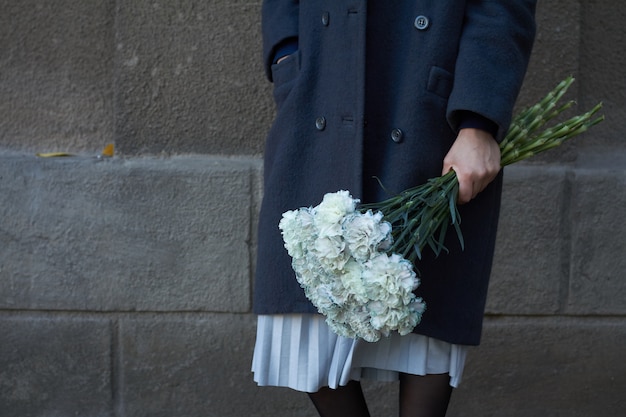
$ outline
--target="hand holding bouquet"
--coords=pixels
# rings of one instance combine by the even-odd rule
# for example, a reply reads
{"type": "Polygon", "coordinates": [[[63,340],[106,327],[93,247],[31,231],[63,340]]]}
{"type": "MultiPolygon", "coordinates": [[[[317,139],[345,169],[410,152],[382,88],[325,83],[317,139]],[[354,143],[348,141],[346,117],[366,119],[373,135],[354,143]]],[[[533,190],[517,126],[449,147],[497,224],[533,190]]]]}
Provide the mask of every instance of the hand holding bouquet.
{"type": "MultiPolygon", "coordinates": [[[[318,206],[285,212],[279,226],[298,281],[303,288],[307,297],[325,317],[331,329],[342,336],[360,337],[372,343],[394,330],[405,336],[419,323],[425,307],[424,301],[412,293],[420,283],[413,269],[413,263],[420,258],[424,248],[428,246],[437,254],[446,249],[443,244],[449,225],[453,226],[463,247],[463,239],[456,202],[458,190],[458,182],[454,170],[445,175],[431,179],[424,184],[407,190],[387,200],[377,203],[360,205],[345,191],[327,194],[318,206]]],[[[575,104],[571,101],[558,107],[558,103],[573,81],[571,77],[563,81],[541,101],[517,115],[500,146],[503,167],[557,146],[602,121],[603,117],[593,118],[601,107],[601,103],[589,111],[542,130],[544,125],[575,104]]]]}

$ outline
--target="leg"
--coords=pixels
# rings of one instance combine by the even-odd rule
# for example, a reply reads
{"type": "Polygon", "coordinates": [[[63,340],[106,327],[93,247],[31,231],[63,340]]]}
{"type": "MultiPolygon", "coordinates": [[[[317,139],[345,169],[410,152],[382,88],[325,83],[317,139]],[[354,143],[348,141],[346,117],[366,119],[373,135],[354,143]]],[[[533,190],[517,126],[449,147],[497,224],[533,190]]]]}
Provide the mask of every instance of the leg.
{"type": "Polygon", "coordinates": [[[400,373],[400,417],[444,417],[446,413],[453,388],[449,385],[450,379],[449,374],[434,374],[422,376],[400,373]]]}
{"type": "Polygon", "coordinates": [[[325,387],[314,393],[308,394],[321,417],[370,417],[370,416],[359,381],[351,381],[345,386],[341,386],[336,389],[332,389],[325,387]]]}

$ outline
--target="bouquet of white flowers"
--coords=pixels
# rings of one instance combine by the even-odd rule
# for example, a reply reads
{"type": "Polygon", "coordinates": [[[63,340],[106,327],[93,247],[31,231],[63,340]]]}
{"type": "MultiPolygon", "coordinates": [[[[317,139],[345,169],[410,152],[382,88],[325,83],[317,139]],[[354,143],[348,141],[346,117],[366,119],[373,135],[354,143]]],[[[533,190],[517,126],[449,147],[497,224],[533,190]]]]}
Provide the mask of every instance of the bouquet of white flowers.
{"type": "MultiPolygon", "coordinates": [[[[318,206],[285,212],[279,226],[297,278],[307,297],[325,317],[330,328],[338,334],[347,337],[360,337],[373,343],[394,330],[403,335],[410,333],[419,322],[425,307],[424,301],[413,294],[419,283],[412,264],[421,257],[422,250],[428,245],[437,255],[444,249],[443,241],[449,225],[453,225],[462,246],[463,239],[460,227],[460,218],[456,205],[458,183],[455,172],[445,174],[382,202],[362,205],[345,190],[327,194],[318,206]]],[[[548,122],[573,105],[571,101],[560,107],[555,107],[573,81],[570,77],[563,81],[541,101],[517,115],[501,145],[501,165],[505,166],[557,146],[603,120],[603,117],[592,118],[601,107],[600,103],[588,112],[559,123],[552,127],[538,131],[548,122]]]]}
{"type": "Polygon", "coordinates": [[[325,195],[322,202],[316,207],[300,209],[284,213],[279,225],[298,281],[303,288],[307,297],[325,317],[331,329],[342,336],[359,337],[371,342],[379,340],[382,335],[386,336],[395,329],[402,335],[407,334],[418,324],[425,304],[413,294],[419,283],[411,263],[398,255],[385,253],[391,245],[391,225],[383,220],[383,213],[369,210],[361,212],[356,209],[358,202],[346,190],[325,195]]]}

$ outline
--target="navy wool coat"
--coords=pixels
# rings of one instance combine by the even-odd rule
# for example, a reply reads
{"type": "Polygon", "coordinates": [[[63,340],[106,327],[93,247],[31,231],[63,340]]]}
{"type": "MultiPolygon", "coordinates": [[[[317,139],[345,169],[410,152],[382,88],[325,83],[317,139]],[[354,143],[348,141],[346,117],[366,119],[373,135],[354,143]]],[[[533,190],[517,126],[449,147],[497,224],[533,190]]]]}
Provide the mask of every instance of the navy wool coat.
{"type": "MultiPolygon", "coordinates": [[[[264,195],[259,222],[257,267],[255,280],[254,311],[259,314],[316,312],[297,283],[277,225],[284,211],[318,204],[325,193],[346,190],[364,202],[378,201],[441,174],[443,159],[457,135],[459,127],[468,113],[492,122],[496,139],[501,140],[509,125],[513,107],[526,71],[535,31],[535,0],[264,0],[262,11],[264,58],[268,78],[273,82],[277,115],[267,138],[264,160],[264,195]],[[278,46],[297,39],[297,50],[278,64],[273,63],[278,46]]],[[[427,252],[416,266],[422,283],[416,292],[427,303],[427,309],[415,332],[453,343],[473,345],[479,344],[497,226],[501,187],[501,175],[473,201],[460,207],[466,248],[462,251],[452,228],[446,241],[449,252],[436,258],[427,252]]]]}

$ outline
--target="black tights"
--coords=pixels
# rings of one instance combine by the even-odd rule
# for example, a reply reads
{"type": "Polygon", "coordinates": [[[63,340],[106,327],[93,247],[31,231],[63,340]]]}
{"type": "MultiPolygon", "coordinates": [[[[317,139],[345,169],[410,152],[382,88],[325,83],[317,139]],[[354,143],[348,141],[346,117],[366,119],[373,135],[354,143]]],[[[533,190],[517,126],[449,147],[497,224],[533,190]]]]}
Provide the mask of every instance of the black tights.
{"type": "MultiPolygon", "coordinates": [[[[423,376],[400,374],[400,384],[399,399],[400,417],[444,417],[451,397],[452,388],[449,384],[449,374],[436,374],[423,376]]],[[[314,393],[310,393],[309,396],[321,417],[370,417],[369,412],[359,381],[351,381],[345,386],[341,386],[336,389],[325,387],[314,393]]]]}
{"type": "Polygon", "coordinates": [[[400,417],[444,417],[446,413],[452,392],[452,388],[450,385],[450,378],[448,374],[432,374],[425,376],[421,376],[406,374],[400,374],[400,417]]]}
{"type": "Polygon", "coordinates": [[[336,389],[332,389],[325,387],[314,393],[308,393],[311,399],[321,417],[370,417],[367,405],[364,398],[360,383],[357,381],[350,381],[347,385],[337,387],[336,389]]]}

